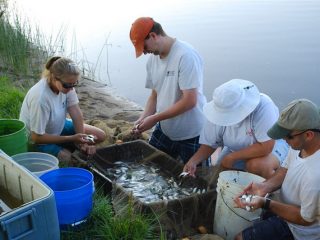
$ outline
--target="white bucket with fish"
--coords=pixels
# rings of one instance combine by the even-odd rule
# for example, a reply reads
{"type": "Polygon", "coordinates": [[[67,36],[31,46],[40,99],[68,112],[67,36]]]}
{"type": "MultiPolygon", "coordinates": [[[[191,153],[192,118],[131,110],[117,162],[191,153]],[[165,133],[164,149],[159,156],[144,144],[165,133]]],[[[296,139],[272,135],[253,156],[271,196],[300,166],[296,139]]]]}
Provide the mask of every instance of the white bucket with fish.
{"type": "Polygon", "coordinates": [[[243,230],[248,227],[252,225],[253,221],[260,219],[261,209],[257,210],[253,212],[249,212],[243,209],[234,207],[234,198],[248,185],[252,182],[261,182],[265,180],[265,179],[259,176],[250,173],[238,171],[222,171],[219,175],[217,186],[217,196],[213,228],[214,232],[222,237],[227,240],[233,240],[236,235],[243,230]]]}

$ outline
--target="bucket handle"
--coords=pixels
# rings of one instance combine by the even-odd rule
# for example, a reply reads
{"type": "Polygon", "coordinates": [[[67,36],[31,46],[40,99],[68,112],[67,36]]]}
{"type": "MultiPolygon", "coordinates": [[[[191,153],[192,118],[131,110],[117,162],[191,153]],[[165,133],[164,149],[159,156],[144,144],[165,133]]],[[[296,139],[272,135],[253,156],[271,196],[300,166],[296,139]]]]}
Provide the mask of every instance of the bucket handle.
{"type": "Polygon", "coordinates": [[[250,220],[240,215],[236,212],[233,210],[234,209],[230,207],[225,200],[223,195],[221,189],[219,189],[220,193],[220,195],[225,205],[235,214],[239,217],[249,222],[252,222],[260,219],[260,217],[252,220],[250,220]]]}
{"type": "Polygon", "coordinates": [[[21,238],[28,237],[32,237],[35,232],[37,231],[35,222],[36,214],[36,210],[37,209],[33,208],[31,209],[21,213],[18,215],[14,216],[11,218],[3,221],[1,224],[2,230],[7,233],[6,234],[7,239],[16,240],[23,239],[21,238]],[[18,224],[20,220],[25,221],[27,221],[28,225],[28,229],[24,229],[23,233],[21,229],[15,229],[16,224],[18,224]]]}

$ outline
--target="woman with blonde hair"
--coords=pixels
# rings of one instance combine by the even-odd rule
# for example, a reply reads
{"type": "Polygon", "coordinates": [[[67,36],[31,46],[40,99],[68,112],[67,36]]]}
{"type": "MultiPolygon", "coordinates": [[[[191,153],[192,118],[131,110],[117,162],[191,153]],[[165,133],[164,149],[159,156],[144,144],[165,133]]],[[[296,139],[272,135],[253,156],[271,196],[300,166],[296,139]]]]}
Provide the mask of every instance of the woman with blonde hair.
{"type": "Polygon", "coordinates": [[[57,156],[61,160],[71,160],[71,151],[65,148],[65,144],[73,143],[79,146],[82,150],[88,154],[95,154],[95,148],[94,143],[103,142],[106,136],[102,130],[90,125],[84,124],[83,116],[79,106],[79,101],[74,88],[78,83],[80,76],[80,71],[76,64],[70,59],[62,57],[53,57],[45,64],[45,69],[42,75],[42,79],[31,88],[26,95],[21,108],[20,119],[25,123],[30,135],[30,141],[35,147],[37,151],[44,152],[57,156]],[[86,138],[88,133],[94,136],[94,140],[86,138]],[[72,119],[66,118],[67,112],[72,119]]]}

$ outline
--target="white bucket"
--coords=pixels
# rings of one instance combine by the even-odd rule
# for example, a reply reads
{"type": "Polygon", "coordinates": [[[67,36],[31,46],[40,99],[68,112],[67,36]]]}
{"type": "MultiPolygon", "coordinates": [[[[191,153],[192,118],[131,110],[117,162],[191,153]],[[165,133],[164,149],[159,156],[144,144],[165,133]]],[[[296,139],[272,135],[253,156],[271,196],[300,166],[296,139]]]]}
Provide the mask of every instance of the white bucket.
{"type": "Polygon", "coordinates": [[[12,157],[13,160],[27,169],[38,177],[47,172],[58,168],[59,160],[54,156],[49,154],[38,152],[25,152],[27,153],[23,153],[17,154],[13,156],[12,157]]]}
{"type": "Polygon", "coordinates": [[[217,186],[217,197],[214,220],[214,224],[213,228],[214,232],[222,237],[227,240],[233,240],[236,235],[243,230],[248,227],[252,225],[253,221],[260,219],[261,209],[257,210],[253,212],[249,212],[243,209],[234,207],[234,198],[248,185],[252,182],[261,182],[265,180],[265,179],[259,176],[250,173],[238,171],[222,171],[219,175],[217,186]]]}

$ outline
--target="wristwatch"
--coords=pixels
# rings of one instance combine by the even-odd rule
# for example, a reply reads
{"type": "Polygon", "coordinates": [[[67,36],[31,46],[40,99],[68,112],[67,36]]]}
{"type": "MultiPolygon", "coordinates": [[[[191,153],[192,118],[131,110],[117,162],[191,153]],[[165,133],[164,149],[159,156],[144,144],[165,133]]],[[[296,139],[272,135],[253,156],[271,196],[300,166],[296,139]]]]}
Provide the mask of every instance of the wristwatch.
{"type": "Polygon", "coordinates": [[[262,207],[264,210],[269,210],[270,206],[271,199],[269,198],[265,198],[265,201],[262,207]]]}

